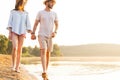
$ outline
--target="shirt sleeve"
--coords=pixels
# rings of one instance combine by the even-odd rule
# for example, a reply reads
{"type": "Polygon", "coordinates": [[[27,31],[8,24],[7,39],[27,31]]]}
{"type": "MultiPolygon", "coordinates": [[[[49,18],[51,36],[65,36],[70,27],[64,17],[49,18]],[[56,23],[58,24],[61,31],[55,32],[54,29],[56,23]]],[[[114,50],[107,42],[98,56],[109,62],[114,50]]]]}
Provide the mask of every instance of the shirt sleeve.
{"type": "Polygon", "coordinates": [[[40,23],[40,12],[38,12],[36,17],[36,21],[37,19],[40,23]]]}
{"type": "Polygon", "coordinates": [[[11,10],[9,18],[8,25],[7,29],[13,28],[12,27],[13,15],[11,10]]]}
{"type": "Polygon", "coordinates": [[[31,30],[31,26],[29,18],[29,15],[27,14],[26,24],[26,28],[27,30],[31,30]]]}
{"type": "Polygon", "coordinates": [[[55,14],[55,21],[58,21],[58,17],[56,13],[55,14]]]}

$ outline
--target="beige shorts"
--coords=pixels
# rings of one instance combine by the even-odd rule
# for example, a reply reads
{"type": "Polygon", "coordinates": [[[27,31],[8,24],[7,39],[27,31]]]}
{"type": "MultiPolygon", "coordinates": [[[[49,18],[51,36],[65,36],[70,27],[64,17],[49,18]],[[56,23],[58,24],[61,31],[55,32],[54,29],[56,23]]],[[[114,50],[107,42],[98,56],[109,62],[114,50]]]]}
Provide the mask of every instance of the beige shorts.
{"type": "Polygon", "coordinates": [[[40,47],[40,49],[45,49],[50,52],[52,51],[53,47],[52,42],[52,38],[50,38],[42,36],[39,35],[38,38],[39,43],[40,47]]]}

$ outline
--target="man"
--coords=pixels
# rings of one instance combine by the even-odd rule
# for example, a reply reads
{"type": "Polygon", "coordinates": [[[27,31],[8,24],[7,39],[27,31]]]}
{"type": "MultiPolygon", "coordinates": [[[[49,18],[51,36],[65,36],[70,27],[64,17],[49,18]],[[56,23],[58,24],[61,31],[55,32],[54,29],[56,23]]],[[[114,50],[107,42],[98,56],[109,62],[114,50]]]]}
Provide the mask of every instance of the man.
{"type": "Polygon", "coordinates": [[[38,12],[38,14],[37,14],[33,29],[33,32],[31,34],[31,38],[32,40],[36,39],[35,32],[38,25],[40,22],[40,25],[38,33],[38,39],[40,47],[41,60],[43,69],[42,77],[46,77],[47,76],[47,72],[49,61],[50,53],[52,49],[52,38],[54,38],[56,36],[58,27],[58,21],[57,14],[55,12],[51,11],[51,10],[56,2],[54,1],[56,0],[46,0],[44,1],[45,7],[45,9],[38,12]]]}

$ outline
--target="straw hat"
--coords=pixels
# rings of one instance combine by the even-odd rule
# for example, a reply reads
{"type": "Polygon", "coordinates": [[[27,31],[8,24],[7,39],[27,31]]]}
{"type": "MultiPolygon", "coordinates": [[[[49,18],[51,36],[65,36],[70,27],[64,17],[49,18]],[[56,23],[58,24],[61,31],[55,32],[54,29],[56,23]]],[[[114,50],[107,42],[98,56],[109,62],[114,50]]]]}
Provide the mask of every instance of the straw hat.
{"type": "Polygon", "coordinates": [[[45,0],[44,3],[45,5],[47,1],[48,2],[51,1],[55,3],[57,2],[54,0],[45,0]]]}
{"type": "Polygon", "coordinates": [[[16,0],[15,6],[19,1],[21,0],[16,0]]]}
{"type": "Polygon", "coordinates": [[[16,4],[17,3],[21,0],[16,0],[16,4]]]}

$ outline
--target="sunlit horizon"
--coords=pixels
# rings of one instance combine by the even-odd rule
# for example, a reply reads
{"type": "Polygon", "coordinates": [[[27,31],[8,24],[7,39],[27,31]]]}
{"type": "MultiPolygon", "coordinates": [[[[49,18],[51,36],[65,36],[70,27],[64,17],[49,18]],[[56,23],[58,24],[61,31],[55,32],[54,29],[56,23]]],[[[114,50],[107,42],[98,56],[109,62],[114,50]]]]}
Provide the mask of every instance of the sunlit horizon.
{"type": "MultiPolygon", "coordinates": [[[[59,27],[57,35],[53,40],[54,43],[60,45],[75,45],[101,43],[105,43],[120,44],[120,9],[119,11],[120,5],[119,6],[120,1],[118,0],[95,0],[73,0],[75,1],[67,0],[56,0],[56,3],[54,7],[53,6],[53,11],[57,12],[59,20],[59,27]]],[[[0,16],[0,34],[2,34],[8,36],[8,32],[6,29],[8,22],[10,11],[11,10],[14,8],[15,0],[3,0],[0,6],[0,9],[3,10],[0,16]]],[[[43,0],[28,0],[28,2],[26,6],[25,7],[26,11],[28,11],[32,28],[33,28],[34,21],[37,13],[39,10],[43,10],[44,8],[43,0]]],[[[27,38],[25,39],[24,46],[32,46],[39,45],[37,39],[34,41],[33,42],[30,38],[30,34],[27,33],[27,38]]],[[[37,30],[36,33],[37,35],[37,30]]]]}

